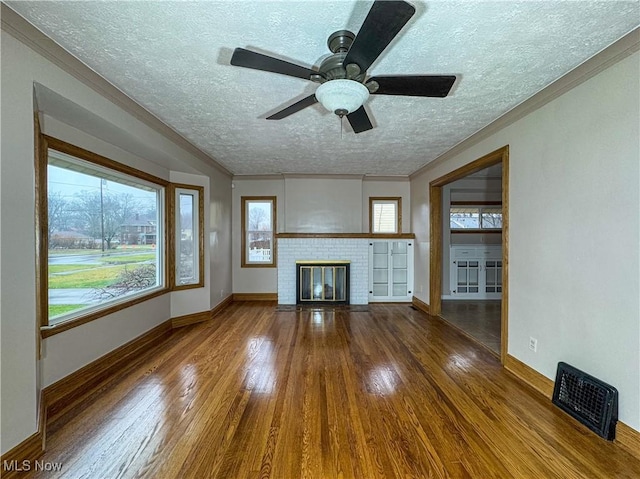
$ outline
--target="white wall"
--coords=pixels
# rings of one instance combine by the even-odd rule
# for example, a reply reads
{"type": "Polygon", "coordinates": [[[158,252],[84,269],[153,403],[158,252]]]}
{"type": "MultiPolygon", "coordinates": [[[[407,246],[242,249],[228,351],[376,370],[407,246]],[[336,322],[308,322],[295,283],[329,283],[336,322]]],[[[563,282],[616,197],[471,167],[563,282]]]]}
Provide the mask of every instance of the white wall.
{"type": "Polygon", "coordinates": [[[408,179],[382,179],[368,180],[361,177],[290,177],[285,176],[263,177],[233,177],[233,219],[232,223],[233,263],[233,293],[277,293],[277,268],[241,268],[241,196],[277,196],[277,231],[293,233],[359,233],[368,232],[368,217],[369,197],[393,196],[402,197],[403,207],[403,232],[410,233],[410,199],[408,179]]]}
{"type": "Polygon", "coordinates": [[[233,293],[277,293],[277,268],[256,267],[242,268],[241,263],[242,245],[241,228],[241,196],[276,196],[276,230],[280,232],[284,231],[283,216],[285,208],[284,203],[284,182],[281,177],[260,179],[244,179],[235,177],[233,181],[233,210],[232,231],[233,245],[232,252],[233,274],[233,293]]]}
{"type": "Polygon", "coordinates": [[[549,378],[554,378],[558,361],[565,361],[617,387],[620,393],[620,419],[635,429],[640,429],[640,265],[639,261],[640,203],[639,187],[640,140],[640,54],[636,52],[547,104],[443,163],[411,179],[412,222],[418,245],[415,256],[417,296],[428,303],[429,265],[428,185],[430,181],[505,145],[510,146],[509,249],[509,324],[508,353],[549,378]],[[538,353],[528,350],[529,336],[538,339],[538,353]]]}
{"type": "Polygon", "coordinates": [[[2,285],[0,306],[1,326],[1,375],[2,425],[0,450],[3,454],[36,431],[39,390],[136,337],[171,317],[173,293],[154,298],[119,312],[43,340],[43,359],[38,364],[36,357],[35,229],[34,224],[35,199],[34,150],[34,81],[66,101],[48,103],[44,124],[47,132],[83,147],[166,179],[170,179],[170,171],[190,173],[208,177],[210,189],[207,210],[209,222],[209,263],[212,268],[207,287],[198,292],[199,305],[215,306],[220,300],[220,291],[231,292],[231,235],[231,179],[218,169],[193,156],[42,57],[3,31],[2,35],[1,146],[1,279],[2,285]],[[65,115],[70,112],[90,112],[89,120],[101,119],[103,128],[97,128],[85,119],[65,115]],[[121,132],[126,132],[120,144],[114,144],[121,132]],[[102,139],[89,135],[88,131],[95,135],[110,134],[102,139]],[[71,109],[57,109],[62,105],[71,109]]]}
{"type": "Polygon", "coordinates": [[[310,233],[348,233],[361,232],[361,221],[363,208],[362,197],[362,178],[321,178],[298,178],[285,176],[285,197],[284,226],[287,232],[310,233]]]}

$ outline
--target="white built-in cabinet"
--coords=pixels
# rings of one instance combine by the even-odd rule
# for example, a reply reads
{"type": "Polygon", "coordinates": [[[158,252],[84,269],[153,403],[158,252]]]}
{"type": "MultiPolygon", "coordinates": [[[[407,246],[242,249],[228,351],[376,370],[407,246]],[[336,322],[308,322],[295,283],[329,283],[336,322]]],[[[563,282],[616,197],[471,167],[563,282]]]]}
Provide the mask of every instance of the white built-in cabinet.
{"type": "Polygon", "coordinates": [[[369,302],[406,302],[412,300],[413,292],[413,240],[405,240],[381,239],[379,240],[371,240],[369,244],[369,302]]]}
{"type": "Polygon", "coordinates": [[[451,299],[501,299],[502,293],[502,253],[500,245],[453,245],[451,249],[450,279],[451,299]]]}

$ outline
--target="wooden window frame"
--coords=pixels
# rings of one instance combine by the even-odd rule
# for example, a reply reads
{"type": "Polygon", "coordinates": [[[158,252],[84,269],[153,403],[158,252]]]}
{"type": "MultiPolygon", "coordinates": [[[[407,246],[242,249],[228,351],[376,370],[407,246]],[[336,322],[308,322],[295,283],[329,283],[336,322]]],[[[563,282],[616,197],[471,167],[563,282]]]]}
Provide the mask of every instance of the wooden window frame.
{"type": "Polygon", "coordinates": [[[277,267],[277,242],[276,238],[277,224],[277,196],[241,196],[241,268],[272,268],[277,267]],[[272,241],[271,262],[250,262],[247,257],[247,235],[248,231],[247,224],[248,219],[247,210],[248,202],[271,202],[271,224],[272,241]]]}
{"type": "MultiPolygon", "coordinates": [[[[484,207],[499,207],[502,211],[502,201],[450,201],[450,207],[466,207],[477,208],[480,216],[479,220],[482,225],[482,219],[481,219],[484,207]]],[[[502,234],[502,228],[451,228],[450,226],[449,230],[451,234],[502,234]]]]}
{"type": "Polygon", "coordinates": [[[170,266],[169,279],[171,290],[176,291],[204,287],[204,258],[205,254],[204,243],[204,187],[194,185],[175,183],[171,183],[169,187],[169,215],[170,221],[169,246],[173,259],[170,266]],[[183,191],[192,191],[197,193],[198,199],[197,210],[198,214],[197,223],[197,251],[198,257],[196,262],[198,267],[198,281],[193,283],[179,284],[177,271],[180,255],[180,243],[177,236],[180,222],[178,220],[180,212],[179,206],[176,196],[183,191]]]}
{"type": "Polygon", "coordinates": [[[402,197],[369,197],[369,233],[373,235],[385,235],[387,236],[402,235],[402,197]],[[394,202],[396,203],[396,233],[382,232],[374,232],[373,223],[373,214],[374,204],[378,202],[383,202],[387,203],[394,202]]]}
{"type": "Polygon", "coordinates": [[[46,338],[111,314],[150,299],[164,294],[170,291],[169,271],[173,269],[173,255],[170,248],[169,231],[169,182],[163,179],[58,139],[40,133],[37,137],[35,163],[36,183],[35,187],[36,205],[36,276],[38,324],[42,338],[46,338]],[[154,184],[163,191],[162,205],[162,253],[161,258],[163,269],[162,283],[145,294],[140,294],[130,299],[89,311],[49,325],[48,308],[48,224],[47,173],[49,148],[103,168],[154,184]]]}

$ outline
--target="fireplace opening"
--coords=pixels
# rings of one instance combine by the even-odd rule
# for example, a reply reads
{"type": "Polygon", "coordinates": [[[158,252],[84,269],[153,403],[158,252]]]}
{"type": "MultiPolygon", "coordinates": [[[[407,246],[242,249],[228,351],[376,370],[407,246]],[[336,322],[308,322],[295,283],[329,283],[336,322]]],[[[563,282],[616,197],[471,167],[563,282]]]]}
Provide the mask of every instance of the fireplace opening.
{"type": "Polygon", "coordinates": [[[350,261],[296,261],[296,304],[349,304],[349,273],[350,261]]]}

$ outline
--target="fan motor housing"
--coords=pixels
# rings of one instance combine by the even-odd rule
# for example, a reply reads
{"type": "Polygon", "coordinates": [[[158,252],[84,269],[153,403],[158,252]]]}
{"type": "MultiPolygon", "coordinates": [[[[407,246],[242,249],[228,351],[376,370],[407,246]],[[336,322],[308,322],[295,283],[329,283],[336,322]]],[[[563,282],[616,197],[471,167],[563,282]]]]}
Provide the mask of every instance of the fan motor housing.
{"type": "Polygon", "coordinates": [[[326,81],[337,79],[350,79],[363,83],[367,72],[360,72],[359,68],[351,69],[348,70],[343,63],[352,44],[355,38],[355,34],[347,30],[339,30],[330,35],[327,42],[327,46],[333,54],[321,62],[319,69],[323,79],[326,81]]]}

